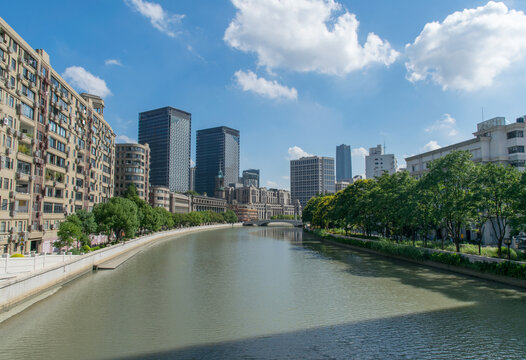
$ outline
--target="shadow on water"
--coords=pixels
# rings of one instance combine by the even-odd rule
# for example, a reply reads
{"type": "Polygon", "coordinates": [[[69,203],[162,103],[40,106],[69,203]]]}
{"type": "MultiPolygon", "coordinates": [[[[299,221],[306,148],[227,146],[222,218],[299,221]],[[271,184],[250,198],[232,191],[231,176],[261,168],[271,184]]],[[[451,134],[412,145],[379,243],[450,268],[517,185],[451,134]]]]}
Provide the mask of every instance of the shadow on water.
{"type": "Polygon", "coordinates": [[[477,304],[467,307],[430,312],[316,328],[253,338],[167,350],[159,352],[121,357],[113,359],[341,359],[491,359],[497,358],[516,359],[524,359],[526,352],[525,326],[510,326],[502,322],[491,325],[494,319],[481,318],[478,314],[477,304]],[[499,335],[499,340],[495,341],[496,331],[499,335]],[[471,326],[465,327],[467,321],[471,326]]]}
{"type": "Polygon", "coordinates": [[[265,232],[264,236],[285,240],[293,239],[292,244],[299,245],[295,250],[302,251],[309,250],[313,256],[343,263],[347,266],[344,271],[354,276],[374,278],[387,278],[397,281],[402,284],[437,292],[450,298],[461,301],[479,301],[491,296],[496,299],[513,299],[518,301],[526,308],[526,290],[504,285],[491,281],[419,265],[399,260],[341,247],[322,242],[316,237],[298,230],[285,229],[278,229],[274,232],[270,229],[265,232]]]}

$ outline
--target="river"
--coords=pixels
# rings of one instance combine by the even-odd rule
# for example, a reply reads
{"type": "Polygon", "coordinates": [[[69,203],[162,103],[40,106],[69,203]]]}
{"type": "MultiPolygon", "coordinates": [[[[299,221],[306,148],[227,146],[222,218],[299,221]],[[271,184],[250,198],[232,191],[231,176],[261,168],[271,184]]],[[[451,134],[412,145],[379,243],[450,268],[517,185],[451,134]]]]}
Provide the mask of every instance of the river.
{"type": "Polygon", "coordinates": [[[158,243],[126,262],[114,271],[93,272],[65,285],[55,294],[35,304],[22,313],[0,324],[0,359],[280,359],[377,359],[381,358],[428,359],[526,359],[526,292],[492,283],[323,244],[310,235],[293,228],[233,228],[191,234],[158,243]]]}

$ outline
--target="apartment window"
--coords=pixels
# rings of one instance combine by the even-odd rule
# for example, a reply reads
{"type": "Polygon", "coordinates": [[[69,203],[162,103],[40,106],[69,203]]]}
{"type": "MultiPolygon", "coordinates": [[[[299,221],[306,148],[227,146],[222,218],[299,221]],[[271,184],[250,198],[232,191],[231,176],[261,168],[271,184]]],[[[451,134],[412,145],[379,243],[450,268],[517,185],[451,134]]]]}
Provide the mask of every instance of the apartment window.
{"type": "Polygon", "coordinates": [[[0,232],[5,233],[7,231],[6,222],[7,221],[3,221],[1,222],[0,223],[0,232]]]}
{"type": "Polygon", "coordinates": [[[7,211],[8,209],[8,201],[7,199],[3,199],[2,201],[1,210],[3,211],[7,211]]]}
{"type": "Polygon", "coordinates": [[[34,117],[34,112],[33,108],[24,103],[22,103],[22,114],[27,117],[31,119],[35,118],[34,117]]]}
{"type": "Polygon", "coordinates": [[[524,137],[523,132],[522,130],[516,130],[507,133],[507,139],[510,139],[518,137],[524,137]]]}
{"type": "Polygon", "coordinates": [[[12,140],[11,136],[6,136],[5,139],[4,145],[8,148],[12,148],[12,140]]]}
{"type": "Polygon", "coordinates": [[[9,189],[9,179],[5,178],[4,181],[4,189],[7,189],[5,190],[9,189]]]}
{"type": "Polygon", "coordinates": [[[53,205],[52,203],[44,202],[43,211],[45,213],[52,213],[53,211],[53,205]]]}
{"type": "MultiPolygon", "coordinates": [[[[14,100],[13,96],[10,95],[8,99],[8,104],[12,109],[14,106],[14,100]]],[[[15,78],[11,77],[13,85],[14,87],[14,79],[15,78]]]]}
{"type": "Polygon", "coordinates": [[[15,59],[11,59],[10,69],[14,71],[16,70],[16,61],[15,59]]]}
{"type": "Polygon", "coordinates": [[[31,166],[29,163],[19,160],[18,159],[17,166],[17,171],[25,174],[30,175],[31,173],[31,166]]]}
{"type": "Polygon", "coordinates": [[[513,146],[508,148],[508,152],[509,154],[520,153],[524,153],[524,146],[513,146]]]}
{"type": "Polygon", "coordinates": [[[66,145],[63,143],[51,137],[50,136],[48,143],[49,141],[49,146],[53,148],[62,152],[65,152],[66,145]]]}

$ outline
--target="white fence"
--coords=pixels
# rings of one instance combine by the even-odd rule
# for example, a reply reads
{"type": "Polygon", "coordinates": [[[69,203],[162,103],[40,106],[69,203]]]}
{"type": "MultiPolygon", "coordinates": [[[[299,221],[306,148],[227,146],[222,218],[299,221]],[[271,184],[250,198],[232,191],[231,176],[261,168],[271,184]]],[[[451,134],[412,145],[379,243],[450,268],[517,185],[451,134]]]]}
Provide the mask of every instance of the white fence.
{"type": "Polygon", "coordinates": [[[72,255],[41,255],[37,254],[30,257],[18,258],[14,258],[4,257],[0,258],[0,279],[2,275],[16,274],[37,271],[56,264],[66,262],[78,256],[72,255]]]}

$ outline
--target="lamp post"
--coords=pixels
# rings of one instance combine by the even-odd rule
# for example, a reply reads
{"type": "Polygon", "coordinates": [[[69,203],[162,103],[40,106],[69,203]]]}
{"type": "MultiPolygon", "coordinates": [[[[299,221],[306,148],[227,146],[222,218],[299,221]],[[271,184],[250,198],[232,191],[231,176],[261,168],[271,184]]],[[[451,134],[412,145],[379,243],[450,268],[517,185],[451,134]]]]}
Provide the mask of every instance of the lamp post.
{"type": "Polygon", "coordinates": [[[506,243],[507,249],[507,256],[509,262],[510,260],[510,252],[511,238],[505,238],[504,241],[505,245],[506,243]]]}

